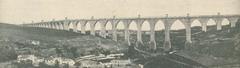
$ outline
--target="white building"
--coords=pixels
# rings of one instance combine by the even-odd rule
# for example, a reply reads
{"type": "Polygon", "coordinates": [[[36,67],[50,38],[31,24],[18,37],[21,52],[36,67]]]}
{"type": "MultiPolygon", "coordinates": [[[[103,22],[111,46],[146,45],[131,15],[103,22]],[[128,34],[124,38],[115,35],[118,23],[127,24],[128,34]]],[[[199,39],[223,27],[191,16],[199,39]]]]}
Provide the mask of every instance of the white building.
{"type": "Polygon", "coordinates": [[[125,66],[131,64],[131,62],[128,58],[128,60],[112,60],[110,63],[114,66],[125,66]]]}
{"type": "Polygon", "coordinates": [[[86,68],[84,67],[89,68],[102,68],[104,66],[95,61],[87,60],[82,60],[81,63],[81,67],[86,68]]]}
{"type": "Polygon", "coordinates": [[[32,41],[31,44],[35,45],[39,45],[41,43],[38,41],[32,41]]]}
{"type": "Polygon", "coordinates": [[[61,57],[57,57],[52,59],[55,61],[57,61],[55,60],[59,61],[60,64],[69,64],[70,66],[74,66],[75,62],[74,60],[66,58],[61,57]]]}
{"type": "Polygon", "coordinates": [[[109,57],[120,57],[125,55],[122,53],[118,53],[120,54],[114,54],[106,55],[109,57]]]}
{"type": "Polygon", "coordinates": [[[106,56],[102,54],[98,55],[99,56],[93,55],[89,55],[81,57],[77,59],[77,62],[81,62],[82,66],[81,64],[82,67],[91,68],[104,68],[105,66],[109,67],[113,66],[114,67],[127,67],[127,66],[132,64],[130,60],[129,59],[127,60],[121,60],[117,58],[121,57],[125,55],[122,53],[118,53],[120,54],[111,54],[106,56]],[[102,60],[112,60],[109,62],[104,62],[106,63],[98,62],[102,60]]]}
{"type": "Polygon", "coordinates": [[[18,62],[22,61],[31,60],[34,66],[38,66],[39,63],[44,61],[44,59],[42,58],[37,57],[33,55],[18,55],[17,60],[18,62]]]}
{"type": "Polygon", "coordinates": [[[17,62],[28,60],[32,60],[33,62],[38,58],[36,56],[32,55],[18,55],[17,60],[19,61],[17,62]]]}
{"type": "Polygon", "coordinates": [[[74,60],[66,58],[60,57],[50,57],[52,58],[45,59],[45,62],[49,65],[54,65],[56,62],[57,60],[59,63],[60,64],[68,64],[70,66],[74,66],[75,62],[74,60]]]}

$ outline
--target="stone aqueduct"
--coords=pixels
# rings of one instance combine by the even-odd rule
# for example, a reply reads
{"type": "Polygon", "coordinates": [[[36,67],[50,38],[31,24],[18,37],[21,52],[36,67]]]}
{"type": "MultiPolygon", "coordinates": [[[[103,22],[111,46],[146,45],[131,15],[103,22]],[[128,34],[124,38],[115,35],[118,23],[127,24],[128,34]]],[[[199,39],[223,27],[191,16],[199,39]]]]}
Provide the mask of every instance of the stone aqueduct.
{"type": "Polygon", "coordinates": [[[129,44],[130,46],[129,31],[129,25],[134,21],[137,25],[137,42],[135,43],[139,44],[143,43],[142,40],[142,29],[141,29],[143,22],[147,21],[149,23],[150,27],[150,42],[154,45],[153,49],[156,49],[155,34],[155,25],[158,21],[162,21],[164,25],[165,29],[165,41],[163,45],[164,50],[170,50],[171,46],[170,35],[170,29],[173,23],[178,20],[182,22],[182,23],[185,27],[186,33],[186,44],[190,44],[192,43],[191,38],[191,24],[194,20],[198,20],[201,24],[202,31],[207,31],[207,22],[211,19],[215,21],[217,28],[217,30],[221,30],[222,28],[222,23],[223,19],[227,19],[229,22],[231,27],[233,28],[237,25],[236,24],[240,18],[240,15],[220,15],[220,13],[216,14],[218,15],[212,15],[194,16],[189,16],[189,14],[186,15],[188,16],[170,17],[169,17],[167,13],[165,17],[146,18],[143,18],[139,16],[138,18],[115,18],[115,17],[107,19],[84,19],[72,20],[65,18],[65,20],[61,20],[55,21],[56,20],[45,22],[42,19],[42,21],[37,23],[25,24],[24,25],[32,27],[36,27],[47,28],[62,30],[68,30],[70,24],[73,24],[73,31],[77,31],[77,25],[80,24],[81,26],[81,33],[86,34],[86,32],[85,28],[87,23],[91,24],[90,25],[90,33],[91,35],[95,35],[95,29],[94,29],[97,22],[99,22],[101,26],[100,33],[99,33],[102,37],[106,38],[106,24],[109,22],[111,22],[112,28],[112,39],[115,41],[117,41],[117,28],[116,28],[119,22],[123,22],[124,26],[124,30],[125,42],[126,40],[129,44]]]}

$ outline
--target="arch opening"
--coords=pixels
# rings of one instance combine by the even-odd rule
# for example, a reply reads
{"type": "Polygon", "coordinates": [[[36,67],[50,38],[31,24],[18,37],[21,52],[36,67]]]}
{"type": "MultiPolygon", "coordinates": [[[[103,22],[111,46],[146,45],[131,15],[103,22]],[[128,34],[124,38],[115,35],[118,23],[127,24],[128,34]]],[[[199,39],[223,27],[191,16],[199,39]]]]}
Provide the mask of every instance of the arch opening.
{"type": "Polygon", "coordinates": [[[213,19],[209,19],[207,22],[207,31],[217,29],[216,23],[213,19]]]}
{"type": "Polygon", "coordinates": [[[179,20],[176,20],[171,26],[170,30],[180,30],[185,29],[185,27],[183,23],[179,20]]]}
{"type": "Polygon", "coordinates": [[[91,29],[90,23],[86,23],[85,26],[85,31],[90,31],[91,29]]]}
{"type": "Polygon", "coordinates": [[[137,30],[137,26],[136,22],[132,21],[129,25],[129,30],[134,31],[136,31],[137,30]]]}
{"type": "Polygon", "coordinates": [[[121,22],[117,23],[116,27],[117,31],[118,40],[121,41],[125,40],[124,39],[124,30],[125,26],[124,26],[123,22],[119,21],[121,22]]]}
{"type": "Polygon", "coordinates": [[[132,42],[135,46],[135,42],[137,41],[137,25],[135,21],[132,21],[129,25],[129,34],[130,42],[132,42]]]}
{"type": "Polygon", "coordinates": [[[58,23],[58,27],[61,29],[63,29],[63,24],[62,23],[58,23]]]}
{"type": "Polygon", "coordinates": [[[201,22],[198,20],[194,20],[191,25],[191,27],[201,27],[201,22]]]}
{"type": "Polygon", "coordinates": [[[50,25],[48,24],[46,24],[46,28],[50,28],[50,25]]]}
{"type": "Polygon", "coordinates": [[[94,30],[98,30],[96,31],[101,30],[101,23],[99,22],[97,22],[94,27],[94,30]]]}
{"type": "Polygon", "coordinates": [[[184,24],[179,20],[176,20],[172,25],[170,29],[171,30],[170,33],[170,38],[172,47],[178,49],[183,49],[186,41],[185,42],[186,36],[186,32],[184,24]]]}
{"type": "Polygon", "coordinates": [[[155,39],[157,48],[161,48],[163,46],[164,42],[164,38],[165,36],[164,31],[165,27],[163,21],[159,20],[155,25],[154,29],[155,27],[155,39]]]}
{"type": "Polygon", "coordinates": [[[74,24],[73,23],[69,23],[68,28],[69,31],[73,31],[74,27],[73,26],[74,24]]]}
{"type": "Polygon", "coordinates": [[[118,30],[123,30],[124,29],[124,25],[123,22],[119,21],[121,22],[117,23],[116,28],[118,30]]]}
{"type": "Polygon", "coordinates": [[[209,19],[207,22],[207,26],[212,26],[216,25],[216,23],[213,19],[209,19]]]}
{"type": "Polygon", "coordinates": [[[77,31],[80,32],[81,30],[81,23],[77,23],[77,31]]]}
{"type": "Polygon", "coordinates": [[[101,24],[102,23],[98,22],[94,25],[94,29],[96,33],[96,35],[99,35],[100,33],[101,28],[101,24]]]}
{"type": "Polygon", "coordinates": [[[221,23],[223,29],[229,28],[230,26],[230,21],[226,18],[224,18],[221,23]]]}
{"type": "Polygon", "coordinates": [[[50,23],[50,27],[53,29],[55,29],[55,27],[53,23],[50,23]]]}
{"type": "Polygon", "coordinates": [[[198,20],[194,20],[191,24],[191,29],[192,33],[198,32],[201,31],[201,26],[202,26],[200,21],[198,20]]]}
{"type": "Polygon", "coordinates": [[[154,29],[155,27],[155,31],[160,31],[165,29],[165,27],[163,21],[158,21],[155,25],[154,29]]]}
{"type": "Polygon", "coordinates": [[[86,23],[85,26],[85,28],[86,34],[90,34],[91,27],[90,23],[86,23]]]}
{"type": "Polygon", "coordinates": [[[111,22],[107,22],[105,26],[105,29],[108,30],[112,30],[112,26],[111,22]]]}
{"type": "Polygon", "coordinates": [[[145,44],[150,41],[150,23],[148,21],[144,21],[142,24],[141,28],[142,32],[142,40],[144,44],[148,45],[150,44],[145,44]]]}
{"type": "Polygon", "coordinates": [[[145,23],[144,21],[141,27],[141,30],[144,31],[150,31],[150,26],[149,22],[145,21],[145,23]]]}
{"type": "Polygon", "coordinates": [[[112,28],[112,26],[111,22],[108,21],[105,26],[106,32],[106,37],[108,38],[112,37],[109,35],[112,34],[112,30],[111,32],[112,28]]]}
{"type": "Polygon", "coordinates": [[[54,24],[56,29],[60,29],[58,24],[56,23],[54,24]]]}

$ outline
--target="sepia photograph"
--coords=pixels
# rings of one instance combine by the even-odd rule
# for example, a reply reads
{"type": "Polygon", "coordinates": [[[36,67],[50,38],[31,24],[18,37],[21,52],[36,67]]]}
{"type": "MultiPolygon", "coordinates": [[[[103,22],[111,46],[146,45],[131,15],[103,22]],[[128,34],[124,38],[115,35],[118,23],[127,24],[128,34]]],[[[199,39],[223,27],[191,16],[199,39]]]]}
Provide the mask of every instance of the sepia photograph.
{"type": "Polygon", "coordinates": [[[0,68],[240,68],[240,0],[0,0],[0,68]]]}

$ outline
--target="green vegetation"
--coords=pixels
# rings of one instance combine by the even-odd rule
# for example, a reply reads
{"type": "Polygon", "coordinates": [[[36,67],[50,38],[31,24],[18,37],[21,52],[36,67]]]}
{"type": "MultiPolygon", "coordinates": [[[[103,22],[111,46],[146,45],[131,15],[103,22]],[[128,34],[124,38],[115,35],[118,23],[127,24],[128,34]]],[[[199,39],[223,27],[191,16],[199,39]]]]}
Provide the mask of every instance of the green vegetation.
{"type": "MultiPolygon", "coordinates": [[[[208,26],[208,28],[207,32],[205,32],[201,31],[201,27],[193,27],[192,30],[192,44],[189,46],[185,45],[185,29],[179,30],[171,31],[170,36],[171,34],[171,42],[174,50],[177,50],[177,54],[196,61],[203,64],[207,66],[217,66],[227,64],[239,64],[240,62],[240,23],[237,23],[237,25],[235,28],[231,28],[230,25],[223,26],[222,29],[223,30],[218,30],[217,31],[216,26],[208,26]]],[[[155,33],[156,37],[156,41],[158,50],[163,46],[164,40],[164,31],[159,31],[155,33]]],[[[146,34],[143,34],[143,40],[144,46],[142,50],[146,49],[150,44],[149,45],[150,36],[146,34]]],[[[129,54],[132,55],[136,57],[138,57],[140,56],[133,51],[131,51],[132,49],[129,50],[134,53],[129,54]]],[[[131,41],[134,41],[134,37],[136,40],[136,35],[134,35],[132,34],[130,38],[131,41]]],[[[164,63],[160,61],[159,61],[155,61],[153,62],[164,63]]],[[[132,44],[136,45],[135,43],[132,44]]]]}
{"type": "MultiPolygon", "coordinates": [[[[70,31],[65,31],[57,30],[42,28],[24,27],[13,25],[4,24],[0,24],[0,55],[0,61],[12,60],[16,59],[17,54],[34,54],[38,56],[48,57],[51,56],[60,56],[75,59],[73,58],[79,57],[84,55],[95,54],[99,54],[101,53],[106,55],[111,53],[126,52],[128,47],[127,42],[124,42],[124,38],[122,35],[118,35],[119,42],[115,42],[110,39],[106,39],[89,35],[83,35],[79,33],[75,33],[70,31]],[[38,44],[33,44],[33,42],[41,42],[38,44]]],[[[240,63],[240,24],[238,23],[236,28],[230,28],[230,26],[223,26],[222,30],[217,31],[215,26],[208,26],[207,32],[203,32],[200,27],[192,27],[192,46],[185,46],[185,29],[181,30],[171,31],[170,36],[171,34],[171,42],[173,46],[173,49],[178,51],[177,54],[197,61],[205,65],[210,66],[225,64],[232,63],[240,63]]],[[[158,51],[163,46],[164,40],[164,31],[156,31],[156,41],[158,51]]],[[[144,43],[142,48],[148,48],[150,37],[148,34],[143,34],[143,41],[144,43]]],[[[136,41],[136,35],[131,33],[130,38],[130,42],[136,41]]],[[[129,51],[132,52],[127,55],[133,55],[132,58],[139,56],[138,54],[134,55],[136,53],[133,51],[129,51]]],[[[132,45],[136,45],[135,43],[131,43],[132,45]]],[[[128,50],[134,50],[130,49],[128,50]]]]}
{"type": "Polygon", "coordinates": [[[14,47],[11,46],[15,45],[10,42],[8,42],[0,41],[0,62],[2,62],[12,60],[16,60],[17,59],[17,55],[15,50],[14,47]]]}
{"type": "MultiPolygon", "coordinates": [[[[118,52],[119,45],[120,44],[110,39],[105,39],[100,37],[96,37],[89,35],[83,35],[79,33],[75,33],[70,31],[64,31],[51,29],[43,28],[24,27],[20,26],[5,24],[0,24],[0,42],[1,48],[12,47],[7,50],[5,49],[1,49],[0,52],[2,54],[4,55],[0,55],[1,60],[2,59],[10,58],[14,57],[15,58],[15,60],[17,55],[11,55],[16,53],[19,54],[33,54],[39,56],[45,57],[56,56],[71,58],[73,59],[84,55],[95,54],[103,53],[104,54],[114,53],[118,52]],[[10,54],[8,54],[9,50],[10,54]]],[[[125,49],[127,48],[122,48],[125,49]]]]}

